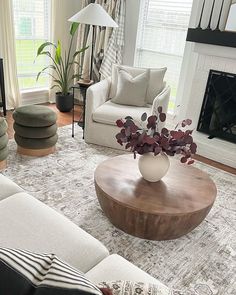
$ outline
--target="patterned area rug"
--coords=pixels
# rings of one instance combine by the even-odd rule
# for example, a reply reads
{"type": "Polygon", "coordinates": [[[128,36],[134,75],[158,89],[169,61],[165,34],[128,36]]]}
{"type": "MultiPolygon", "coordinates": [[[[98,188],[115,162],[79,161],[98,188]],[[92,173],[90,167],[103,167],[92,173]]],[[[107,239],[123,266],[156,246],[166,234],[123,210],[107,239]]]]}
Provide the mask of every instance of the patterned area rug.
{"type": "Polygon", "coordinates": [[[232,175],[199,162],[195,165],[208,173],[216,183],[218,191],[217,199],[210,213],[202,224],[191,233],[177,240],[159,242],[139,239],[126,234],[114,227],[103,214],[96,197],[93,177],[96,166],[104,160],[117,155],[123,152],[93,145],[86,145],[82,139],[82,133],[77,127],[75,139],[71,138],[71,125],[59,129],[59,140],[55,154],[42,158],[33,158],[17,155],[14,141],[10,140],[10,147],[9,168],[3,173],[31,194],[48,205],[61,212],[79,226],[104,243],[111,253],[118,253],[164,283],[168,286],[181,291],[177,294],[196,295],[231,295],[236,294],[236,177],[232,175]]]}

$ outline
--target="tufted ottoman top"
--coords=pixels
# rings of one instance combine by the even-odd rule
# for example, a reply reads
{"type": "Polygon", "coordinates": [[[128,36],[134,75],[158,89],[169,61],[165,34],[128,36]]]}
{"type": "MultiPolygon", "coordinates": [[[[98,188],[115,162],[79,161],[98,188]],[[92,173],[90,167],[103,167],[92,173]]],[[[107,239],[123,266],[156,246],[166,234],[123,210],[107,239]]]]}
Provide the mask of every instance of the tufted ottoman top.
{"type": "Polygon", "coordinates": [[[30,106],[25,106],[19,107],[14,111],[13,116],[14,119],[16,123],[23,126],[32,127],[47,127],[52,125],[56,123],[57,116],[55,112],[46,106],[34,105],[28,105],[30,106]]]}

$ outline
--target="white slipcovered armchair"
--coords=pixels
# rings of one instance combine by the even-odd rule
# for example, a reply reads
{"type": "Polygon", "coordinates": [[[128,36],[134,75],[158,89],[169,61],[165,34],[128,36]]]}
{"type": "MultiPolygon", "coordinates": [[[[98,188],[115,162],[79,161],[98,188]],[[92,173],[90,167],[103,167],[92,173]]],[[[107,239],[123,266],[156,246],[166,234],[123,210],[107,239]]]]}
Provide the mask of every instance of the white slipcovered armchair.
{"type": "MultiPolygon", "coordinates": [[[[136,121],[140,121],[141,116],[145,111],[148,115],[157,114],[157,107],[162,106],[164,112],[167,112],[170,93],[170,87],[163,84],[164,89],[162,89],[160,93],[157,93],[155,99],[153,100],[153,104],[148,104],[144,107],[140,107],[125,105],[114,103],[110,100],[111,77],[89,87],[87,91],[85,121],[85,142],[118,149],[122,149],[124,148],[117,143],[115,136],[119,131],[119,129],[116,125],[116,120],[130,116],[136,121]]],[[[158,128],[162,128],[165,124],[161,123],[158,128]]]]}

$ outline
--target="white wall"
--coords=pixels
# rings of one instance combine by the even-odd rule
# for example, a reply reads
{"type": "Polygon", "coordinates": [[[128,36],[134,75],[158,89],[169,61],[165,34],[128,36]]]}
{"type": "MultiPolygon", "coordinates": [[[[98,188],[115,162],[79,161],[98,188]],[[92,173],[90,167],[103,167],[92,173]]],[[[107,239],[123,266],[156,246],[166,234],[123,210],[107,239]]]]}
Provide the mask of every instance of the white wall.
{"type": "Polygon", "coordinates": [[[124,64],[133,66],[134,62],[135,50],[137,33],[138,27],[140,0],[126,0],[126,9],[125,28],[125,43],[123,61],[124,64]]]}
{"type": "Polygon", "coordinates": [[[81,9],[81,0],[53,0],[52,3],[52,21],[53,19],[52,30],[53,42],[57,42],[58,38],[62,43],[63,45],[66,44],[66,46],[69,42],[70,37],[69,30],[71,23],[67,20],[81,9]]]}

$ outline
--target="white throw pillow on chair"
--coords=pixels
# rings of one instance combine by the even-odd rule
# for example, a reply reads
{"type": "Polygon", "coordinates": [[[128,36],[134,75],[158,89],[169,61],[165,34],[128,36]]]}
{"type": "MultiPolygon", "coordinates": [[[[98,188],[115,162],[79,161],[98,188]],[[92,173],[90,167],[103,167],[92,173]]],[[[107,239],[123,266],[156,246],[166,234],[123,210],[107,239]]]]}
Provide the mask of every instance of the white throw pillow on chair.
{"type": "Polygon", "coordinates": [[[119,69],[118,72],[118,77],[116,95],[110,100],[114,103],[125,105],[128,105],[142,107],[146,105],[146,95],[148,84],[150,72],[150,70],[146,70],[142,73],[134,77],[129,73],[123,69],[119,69]]]}
{"type": "MultiPolygon", "coordinates": [[[[167,68],[163,67],[164,68],[151,68],[150,71],[150,79],[149,79],[147,91],[146,96],[146,103],[148,104],[152,104],[154,99],[164,88],[165,87],[164,76],[166,72],[167,68]]],[[[135,77],[140,74],[145,72],[147,69],[143,68],[139,68],[122,65],[114,64],[112,66],[112,70],[111,85],[109,97],[113,98],[116,96],[118,80],[118,73],[119,69],[123,69],[134,77],[135,77]]]]}

